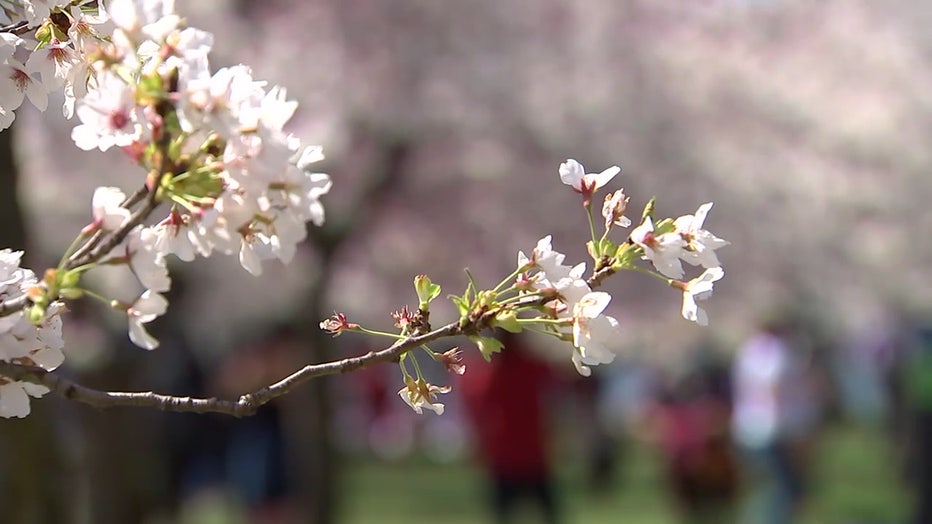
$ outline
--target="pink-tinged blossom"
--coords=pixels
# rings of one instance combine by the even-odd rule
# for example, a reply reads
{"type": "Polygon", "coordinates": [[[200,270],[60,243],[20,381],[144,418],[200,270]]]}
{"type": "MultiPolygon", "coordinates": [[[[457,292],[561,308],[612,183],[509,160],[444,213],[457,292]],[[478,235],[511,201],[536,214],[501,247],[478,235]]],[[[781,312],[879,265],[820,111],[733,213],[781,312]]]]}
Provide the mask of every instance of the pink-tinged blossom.
{"type": "Polygon", "coordinates": [[[154,226],[153,231],[157,237],[155,248],[157,252],[163,255],[173,254],[182,261],[189,262],[194,260],[196,252],[195,244],[192,238],[192,231],[183,223],[175,223],[164,221],[154,226]]]}
{"type": "Polygon", "coordinates": [[[617,166],[613,166],[599,173],[585,173],[584,167],[577,161],[573,159],[569,159],[560,165],[559,172],[560,178],[563,183],[570,186],[577,192],[583,196],[583,205],[588,206],[594,193],[604,186],[616,176],[622,170],[617,166]]]}
{"type": "Polygon", "coordinates": [[[33,51],[26,63],[27,68],[38,73],[45,87],[50,91],[59,89],[69,77],[72,69],[80,60],[70,44],[54,40],[49,45],[33,51]]]}
{"type": "MultiPolygon", "coordinates": [[[[242,127],[240,120],[240,113],[249,113],[252,107],[259,106],[265,94],[264,87],[266,82],[253,80],[251,69],[243,65],[220,69],[209,78],[193,78],[187,84],[187,96],[190,105],[201,112],[206,125],[225,138],[230,138],[238,135],[242,127]]],[[[195,118],[190,113],[188,118],[195,118]]]]}
{"type": "MultiPolygon", "coordinates": [[[[0,108],[11,114],[16,109],[22,105],[24,98],[28,98],[33,105],[42,112],[47,108],[48,94],[48,89],[41,81],[37,72],[12,58],[8,58],[5,63],[0,64],[0,108]]],[[[11,123],[13,118],[8,119],[11,123]]]]}
{"type": "Polygon", "coordinates": [[[449,372],[461,375],[465,374],[466,370],[466,365],[463,361],[462,352],[459,348],[453,348],[441,354],[435,354],[434,359],[444,365],[445,369],[449,372]]]}
{"type": "Polygon", "coordinates": [[[716,267],[707,269],[698,277],[684,283],[679,282],[673,284],[683,290],[683,298],[682,315],[687,320],[695,322],[699,325],[704,326],[708,325],[708,317],[706,312],[698,306],[697,301],[704,300],[711,296],[713,292],[714,283],[724,277],[724,270],[720,267],[716,267]]]}
{"type": "Polygon", "coordinates": [[[272,238],[262,232],[252,232],[243,236],[240,245],[239,260],[242,267],[255,276],[262,275],[262,260],[272,258],[273,249],[272,242],[272,238]]]}
{"type": "Polygon", "coordinates": [[[669,278],[680,279],[683,275],[683,269],[680,259],[683,251],[686,246],[686,242],[678,233],[666,233],[656,236],[651,218],[647,217],[644,222],[633,230],[630,236],[631,241],[644,249],[644,258],[650,260],[658,271],[669,278]]]}
{"type": "Polygon", "coordinates": [[[717,249],[729,245],[728,241],[719,238],[706,230],[702,229],[705,220],[713,204],[709,202],[700,206],[694,215],[685,215],[677,218],[674,222],[675,231],[686,241],[686,247],[682,252],[680,256],[683,260],[692,265],[700,265],[706,268],[715,268],[721,265],[715,253],[717,249]]]}
{"type": "Polygon", "coordinates": [[[319,326],[322,330],[326,331],[335,337],[339,336],[345,331],[351,331],[360,328],[358,324],[349,321],[344,313],[335,312],[331,317],[320,322],[319,326]]]}
{"type": "Polygon", "coordinates": [[[77,147],[83,150],[99,149],[105,151],[114,146],[121,147],[128,146],[141,139],[142,133],[140,111],[135,102],[132,88],[114,74],[108,72],[98,73],[96,87],[89,90],[77,109],[77,115],[82,123],[74,128],[71,135],[77,147]]]}

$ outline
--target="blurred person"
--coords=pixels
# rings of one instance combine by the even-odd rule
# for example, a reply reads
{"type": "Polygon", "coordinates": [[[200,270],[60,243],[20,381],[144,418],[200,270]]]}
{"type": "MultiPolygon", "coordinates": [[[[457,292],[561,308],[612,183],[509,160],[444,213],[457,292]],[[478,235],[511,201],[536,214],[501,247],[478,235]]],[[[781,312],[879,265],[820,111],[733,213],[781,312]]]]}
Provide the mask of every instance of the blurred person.
{"type": "MultiPolygon", "coordinates": [[[[294,487],[285,455],[286,438],[280,406],[275,400],[257,409],[256,414],[230,421],[222,434],[213,436],[224,451],[223,463],[225,484],[247,509],[250,524],[281,524],[297,522],[293,501],[294,487]]],[[[269,334],[256,342],[248,343],[238,351],[231,352],[221,364],[214,386],[220,396],[234,399],[246,391],[253,391],[286,376],[294,367],[293,362],[295,345],[298,341],[298,333],[291,325],[281,324],[272,328],[269,334]]]]}
{"type": "Polygon", "coordinates": [[[609,431],[608,425],[601,410],[606,384],[606,366],[601,366],[594,370],[591,376],[573,380],[571,385],[578,400],[574,412],[580,418],[577,420],[579,441],[583,443],[583,449],[585,464],[585,473],[589,491],[594,494],[605,495],[611,493],[616,477],[621,448],[619,439],[609,431]]]}
{"type": "Polygon", "coordinates": [[[533,355],[521,337],[503,331],[499,337],[504,346],[500,354],[495,354],[489,364],[470,366],[460,380],[465,406],[473,426],[479,461],[488,478],[490,486],[490,506],[496,523],[512,522],[517,504],[523,500],[530,500],[538,511],[542,522],[554,524],[560,521],[551,462],[547,447],[548,435],[543,399],[554,378],[548,365],[533,355]]]}
{"type": "Polygon", "coordinates": [[[907,353],[903,361],[904,393],[907,416],[907,457],[907,473],[914,489],[913,494],[915,502],[912,519],[912,524],[923,524],[932,523],[932,325],[923,325],[915,328],[907,353]]]}
{"type": "Polygon", "coordinates": [[[733,438],[742,455],[751,485],[748,521],[770,524],[784,524],[795,522],[806,496],[805,476],[806,454],[818,423],[819,401],[816,388],[805,362],[791,341],[791,323],[781,318],[774,317],[762,322],[758,331],[740,347],[733,363],[734,407],[732,422],[733,438]]]}
{"type": "Polygon", "coordinates": [[[684,523],[717,523],[729,521],[737,494],[738,475],[729,440],[729,400],[717,386],[714,375],[709,370],[697,368],[669,384],[660,391],[657,402],[650,416],[650,431],[664,452],[667,480],[684,523]]]}

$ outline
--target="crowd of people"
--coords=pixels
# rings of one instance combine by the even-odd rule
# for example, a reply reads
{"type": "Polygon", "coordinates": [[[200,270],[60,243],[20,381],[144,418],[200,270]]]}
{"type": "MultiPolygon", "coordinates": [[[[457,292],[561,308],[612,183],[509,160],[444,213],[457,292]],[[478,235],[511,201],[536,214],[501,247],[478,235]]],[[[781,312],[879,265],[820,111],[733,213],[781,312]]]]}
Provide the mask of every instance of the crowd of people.
{"type": "Polygon", "coordinates": [[[576,395],[574,433],[582,442],[594,486],[606,487],[612,469],[624,464],[624,439],[636,438],[660,451],[669,499],[684,523],[789,524],[799,522],[812,498],[813,465],[817,463],[816,445],[827,423],[842,418],[889,428],[891,450],[902,450],[904,479],[913,493],[912,524],[932,523],[932,336],[932,328],[918,323],[878,324],[837,341],[823,335],[802,317],[776,313],[762,318],[751,334],[734,349],[702,347],[692,352],[688,364],[675,369],[620,362],[583,381],[574,380],[536,356],[527,339],[508,335],[503,355],[486,368],[475,367],[464,378],[466,404],[475,439],[477,459],[485,468],[489,488],[489,507],[495,522],[508,522],[516,500],[524,498],[537,508],[543,522],[559,522],[560,497],[553,485],[553,455],[546,450],[553,426],[555,399],[576,395]],[[603,411],[593,415],[583,406],[603,411]]]}

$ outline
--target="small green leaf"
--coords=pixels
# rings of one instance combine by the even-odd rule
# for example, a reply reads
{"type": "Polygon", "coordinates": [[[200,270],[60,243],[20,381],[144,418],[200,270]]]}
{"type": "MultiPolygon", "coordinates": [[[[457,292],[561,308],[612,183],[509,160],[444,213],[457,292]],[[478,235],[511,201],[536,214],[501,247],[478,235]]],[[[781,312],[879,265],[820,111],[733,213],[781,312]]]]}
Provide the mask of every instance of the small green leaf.
{"type": "Polygon", "coordinates": [[[656,197],[654,196],[646,204],[642,213],[641,222],[645,221],[648,217],[653,218],[654,210],[656,201],[656,197]]]}
{"type": "Polygon", "coordinates": [[[518,321],[516,313],[512,310],[502,310],[494,317],[493,325],[494,325],[512,333],[518,333],[522,331],[522,326],[518,321]]]}
{"type": "Polygon", "coordinates": [[[491,360],[491,354],[500,352],[504,345],[498,340],[492,337],[476,336],[471,336],[470,338],[477,346],[483,357],[487,362],[491,360]]]}
{"type": "Polygon", "coordinates": [[[415,287],[419,300],[419,309],[426,311],[429,307],[429,303],[435,299],[441,293],[441,286],[433,283],[427,275],[417,275],[414,280],[415,287]]]}
{"type": "Polygon", "coordinates": [[[662,234],[673,232],[675,228],[674,224],[674,220],[671,218],[666,218],[654,224],[654,235],[658,236],[662,234]]]}
{"type": "Polygon", "coordinates": [[[461,319],[467,318],[470,310],[470,306],[468,301],[461,297],[455,295],[451,295],[448,297],[456,306],[461,319]]]}
{"type": "Polygon", "coordinates": [[[634,244],[628,244],[626,243],[617,248],[615,255],[615,260],[611,267],[613,270],[618,271],[624,269],[629,269],[635,267],[635,262],[640,259],[643,252],[642,248],[634,244]]]}

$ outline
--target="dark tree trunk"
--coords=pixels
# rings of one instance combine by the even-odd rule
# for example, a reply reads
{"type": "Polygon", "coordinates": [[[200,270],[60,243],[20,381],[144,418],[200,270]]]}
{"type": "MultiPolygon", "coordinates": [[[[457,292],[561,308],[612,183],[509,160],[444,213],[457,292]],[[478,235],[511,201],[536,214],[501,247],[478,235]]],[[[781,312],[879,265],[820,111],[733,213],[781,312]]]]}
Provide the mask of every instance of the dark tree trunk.
{"type": "MultiPolygon", "coordinates": [[[[341,216],[331,213],[327,223],[323,228],[311,230],[311,242],[317,258],[316,279],[293,320],[309,349],[311,362],[323,362],[344,356],[331,352],[332,338],[319,328],[319,321],[333,313],[327,309],[327,300],[338,251],[359,232],[359,227],[369,222],[378,212],[379,202],[398,186],[412,149],[407,137],[379,133],[366,126],[360,126],[356,136],[363,144],[375,149],[374,161],[362,175],[363,183],[357,194],[356,204],[346,207],[350,211],[341,216]]],[[[330,524],[336,521],[340,501],[338,497],[340,481],[339,455],[333,439],[334,435],[332,384],[338,376],[312,380],[293,394],[296,398],[291,400],[291,420],[301,448],[295,450],[299,464],[299,482],[301,506],[307,521],[316,524],[330,524]]]]}
{"type": "MultiPolygon", "coordinates": [[[[62,478],[60,449],[56,440],[56,429],[52,411],[55,406],[50,403],[32,402],[32,414],[24,419],[0,419],[0,445],[4,451],[0,457],[0,501],[4,522],[29,524],[48,522],[67,522],[67,510],[62,503],[61,492],[66,482],[62,478]]],[[[24,264],[27,268],[35,258],[30,256],[24,216],[18,198],[18,167],[14,156],[12,128],[0,132],[0,249],[26,250],[24,264]]]]}

